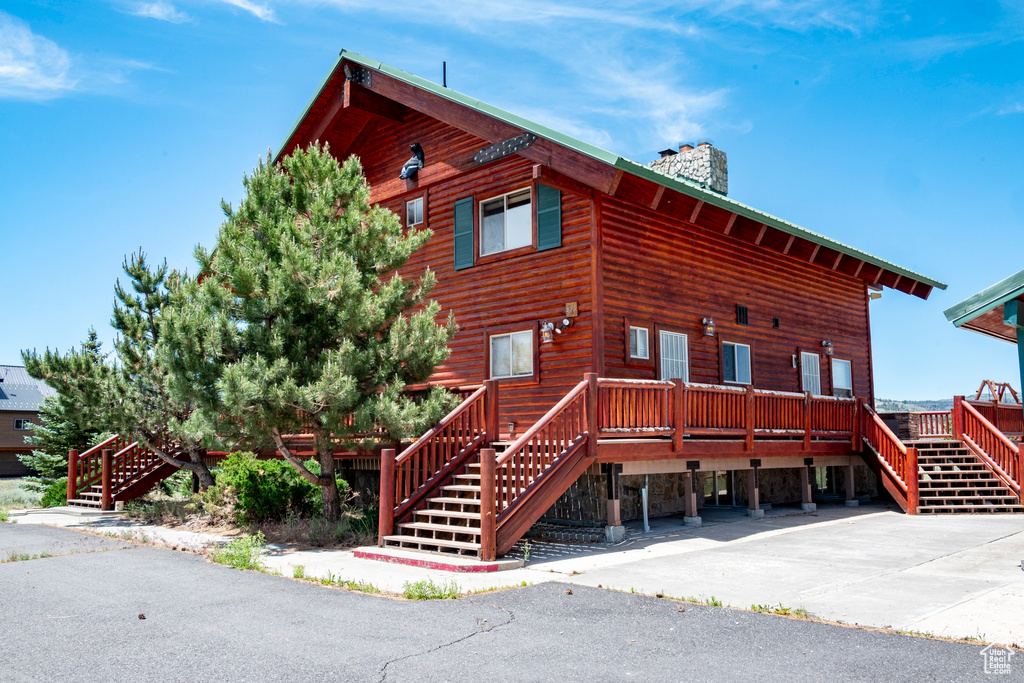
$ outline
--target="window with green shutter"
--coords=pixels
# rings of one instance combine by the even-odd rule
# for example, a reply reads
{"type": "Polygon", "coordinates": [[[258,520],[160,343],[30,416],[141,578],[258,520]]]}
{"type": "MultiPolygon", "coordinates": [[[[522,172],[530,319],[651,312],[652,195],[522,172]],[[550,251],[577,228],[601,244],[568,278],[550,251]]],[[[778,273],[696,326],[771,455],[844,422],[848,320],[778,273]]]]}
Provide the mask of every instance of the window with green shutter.
{"type": "Polygon", "coordinates": [[[562,242],[561,235],[561,192],[557,189],[540,184],[536,185],[537,198],[537,251],[560,247],[562,242]]]}
{"type": "Polygon", "coordinates": [[[454,270],[460,270],[474,266],[474,201],[471,197],[454,202],[454,270]]]}

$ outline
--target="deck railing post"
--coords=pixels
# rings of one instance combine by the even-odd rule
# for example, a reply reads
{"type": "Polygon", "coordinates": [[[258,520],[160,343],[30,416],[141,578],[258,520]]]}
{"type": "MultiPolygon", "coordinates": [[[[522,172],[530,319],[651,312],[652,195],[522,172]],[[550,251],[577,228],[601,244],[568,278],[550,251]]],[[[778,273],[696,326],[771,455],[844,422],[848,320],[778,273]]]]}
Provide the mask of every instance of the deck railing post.
{"type": "Polygon", "coordinates": [[[497,380],[485,380],[485,387],[486,391],[485,398],[485,429],[487,437],[487,443],[492,444],[500,439],[499,429],[499,390],[497,380]]]}
{"type": "Polygon", "coordinates": [[[745,450],[752,451],[754,444],[755,415],[756,411],[756,398],[754,389],[752,385],[746,386],[745,405],[746,420],[745,425],[746,429],[745,446],[745,450]]]}
{"type": "Polygon", "coordinates": [[[860,450],[861,417],[863,412],[860,399],[854,396],[854,402],[852,407],[853,413],[851,444],[851,450],[856,451],[860,450]]]}
{"type": "Polygon", "coordinates": [[[101,509],[105,511],[112,509],[112,457],[113,451],[109,449],[103,449],[101,452],[101,462],[102,470],[101,479],[102,483],[101,496],[101,509]]]}
{"type": "Polygon", "coordinates": [[[67,493],[67,500],[71,500],[77,498],[77,480],[78,458],[79,453],[77,449],[69,449],[68,468],[67,493]]]}
{"type": "Polygon", "coordinates": [[[677,378],[673,386],[673,407],[672,426],[674,430],[673,435],[673,451],[682,451],[685,420],[684,412],[685,404],[685,397],[683,381],[677,378]]]}
{"type": "Polygon", "coordinates": [[[961,440],[964,433],[964,410],[963,406],[964,396],[954,396],[952,413],[953,431],[952,438],[955,440],[961,440]]]}
{"type": "Polygon", "coordinates": [[[496,557],[496,520],[495,509],[496,487],[495,475],[496,453],[494,449],[486,448],[480,450],[481,464],[480,502],[481,508],[481,561],[494,561],[496,557]]]}
{"type": "Polygon", "coordinates": [[[588,384],[587,392],[586,413],[588,440],[588,455],[596,458],[598,449],[598,435],[599,431],[598,406],[599,395],[598,376],[596,373],[585,373],[584,377],[588,384]]]}
{"type": "Polygon", "coordinates": [[[906,465],[906,469],[904,476],[907,487],[907,514],[917,514],[917,510],[919,505],[919,484],[918,461],[918,450],[915,446],[907,448],[906,465]]]}
{"type": "Polygon", "coordinates": [[[384,537],[393,534],[393,529],[395,498],[395,449],[381,449],[381,468],[379,506],[379,517],[378,546],[383,546],[384,537]]]}
{"type": "Polygon", "coordinates": [[[808,451],[810,450],[811,444],[812,413],[811,394],[809,391],[805,391],[804,420],[804,449],[808,451]]]}

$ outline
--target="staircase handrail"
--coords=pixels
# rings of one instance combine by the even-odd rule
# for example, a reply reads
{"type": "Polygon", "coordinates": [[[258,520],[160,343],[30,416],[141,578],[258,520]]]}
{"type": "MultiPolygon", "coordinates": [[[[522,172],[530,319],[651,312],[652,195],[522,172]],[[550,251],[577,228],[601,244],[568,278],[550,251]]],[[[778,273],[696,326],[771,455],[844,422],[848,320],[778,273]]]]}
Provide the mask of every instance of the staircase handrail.
{"type": "Polygon", "coordinates": [[[103,450],[112,450],[111,446],[122,449],[123,445],[131,442],[119,434],[115,434],[83,452],[76,455],[73,450],[69,453],[68,482],[68,490],[69,498],[73,498],[81,491],[102,480],[102,465],[101,458],[103,450]]]}
{"type": "Polygon", "coordinates": [[[1023,465],[1020,449],[986,418],[968,401],[963,401],[964,418],[962,422],[963,433],[961,437],[992,471],[1012,490],[1021,498],[1022,493],[1021,478],[1023,465]],[[978,424],[979,430],[970,429],[974,423],[978,424]]]}
{"type": "MultiPolygon", "coordinates": [[[[397,521],[422,501],[484,444],[497,439],[496,416],[491,414],[496,407],[497,385],[491,380],[477,389],[429,430],[399,454],[386,462],[382,451],[382,509],[385,504],[393,506],[390,520],[397,521]],[[384,492],[385,480],[391,478],[390,491],[384,492]],[[475,417],[472,411],[479,408],[475,417]],[[439,438],[438,445],[431,445],[439,438]],[[445,436],[450,427],[451,433],[445,436]]],[[[382,516],[382,537],[388,526],[386,516],[382,516]]]]}
{"type": "Polygon", "coordinates": [[[866,424],[863,435],[863,439],[872,449],[878,457],[880,462],[899,485],[905,494],[908,490],[908,474],[906,470],[906,464],[907,448],[889,428],[868,403],[864,402],[862,408],[867,416],[872,430],[866,424]],[[890,462],[890,458],[886,454],[891,448],[895,448],[899,455],[895,462],[890,462]],[[877,431],[889,448],[885,446],[881,440],[874,440],[870,437],[877,431]]]}
{"type": "Polygon", "coordinates": [[[516,453],[521,451],[540,431],[557,417],[569,403],[582,394],[586,393],[588,386],[588,382],[584,380],[579,383],[564,397],[541,418],[525,432],[497,459],[496,466],[500,467],[507,463],[516,453]]]}

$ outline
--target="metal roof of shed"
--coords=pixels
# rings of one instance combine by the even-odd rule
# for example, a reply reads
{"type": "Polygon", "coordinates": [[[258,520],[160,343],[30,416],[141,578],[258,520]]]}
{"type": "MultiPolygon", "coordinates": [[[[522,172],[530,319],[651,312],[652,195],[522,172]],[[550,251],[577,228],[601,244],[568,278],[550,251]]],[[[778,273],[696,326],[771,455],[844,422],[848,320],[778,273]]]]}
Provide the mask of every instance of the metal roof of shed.
{"type": "Polygon", "coordinates": [[[275,163],[296,133],[315,103],[345,60],[379,71],[394,78],[480,112],[537,136],[551,141],[620,170],[698,199],[713,205],[806,240],[931,287],[946,289],[946,284],[860,250],[707,189],[699,184],[680,177],[673,177],[654,170],[646,166],[451,89],[357,53],[343,49],[331,69],[306,106],[273,158],[275,163]]]}

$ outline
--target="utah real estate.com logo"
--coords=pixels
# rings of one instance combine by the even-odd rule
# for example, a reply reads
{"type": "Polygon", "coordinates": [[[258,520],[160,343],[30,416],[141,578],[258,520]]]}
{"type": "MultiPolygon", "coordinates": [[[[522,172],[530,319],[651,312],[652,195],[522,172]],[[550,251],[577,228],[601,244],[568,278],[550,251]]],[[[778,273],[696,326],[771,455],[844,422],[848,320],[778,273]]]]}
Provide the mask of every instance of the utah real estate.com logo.
{"type": "Polygon", "coordinates": [[[984,673],[994,675],[1007,675],[1011,673],[1011,665],[1010,660],[1016,653],[1012,650],[1008,648],[1001,648],[989,645],[980,652],[984,659],[984,673]]]}

